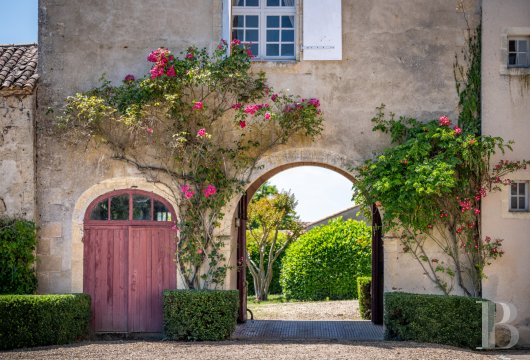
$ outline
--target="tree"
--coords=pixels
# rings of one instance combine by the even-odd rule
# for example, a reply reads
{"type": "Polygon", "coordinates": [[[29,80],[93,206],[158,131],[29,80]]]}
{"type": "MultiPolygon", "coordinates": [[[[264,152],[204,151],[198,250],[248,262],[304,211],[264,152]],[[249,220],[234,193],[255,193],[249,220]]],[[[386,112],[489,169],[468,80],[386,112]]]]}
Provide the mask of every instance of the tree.
{"type": "Polygon", "coordinates": [[[295,209],[297,202],[293,194],[286,192],[279,193],[262,197],[258,200],[252,200],[249,205],[248,210],[249,224],[255,224],[249,227],[248,232],[249,236],[248,241],[259,250],[259,258],[258,262],[254,261],[251,257],[248,251],[246,251],[246,259],[248,268],[253,278],[256,300],[260,301],[267,300],[269,289],[273,275],[273,265],[289,245],[299,237],[303,229],[301,222],[296,214],[295,209]],[[280,237],[281,232],[286,236],[280,237]],[[279,245],[279,241],[284,242],[279,245]]]}
{"type": "Polygon", "coordinates": [[[191,289],[215,287],[222,285],[228,268],[222,249],[226,239],[217,231],[226,204],[240,193],[262,155],[295,137],[304,137],[311,140],[322,131],[322,117],[317,99],[303,99],[280,92],[276,94],[266,83],[265,74],[251,72],[251,53],[248,47],[235,40],[229,45],[223,40],[213,53],[191,47],[179,56],[173,55],[168,49],[160,48],[150,53],[146,59],[153,64],[149,76],[138,79],[128,74],[121,85],[113,85],[105,80],[100,87],[68,98],[63,114],[59,119],[59,126],[65,139],[105,147],[112,155],[112,159],[134,166],[151,181],[165,184],[172,190],[178,209],[178,220],[173,227],[177,240],[176,258],[184,285],[191,289]]]}

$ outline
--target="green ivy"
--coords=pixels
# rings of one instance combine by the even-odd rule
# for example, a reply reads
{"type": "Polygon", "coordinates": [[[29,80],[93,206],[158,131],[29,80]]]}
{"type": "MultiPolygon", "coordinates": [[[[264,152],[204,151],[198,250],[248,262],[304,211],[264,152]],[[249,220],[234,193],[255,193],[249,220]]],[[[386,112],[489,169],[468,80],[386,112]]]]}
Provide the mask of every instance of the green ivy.
{"type": "Polygon", "coordinates": [[[36,229],[34,223],[29,221],[12,219],[0,219],[0,294],[32,294],[36,291],[37,285],[37,278],[35,272],[36,229]]]}
{"type": "Polygon", "coordinates": [[[371,228],[364,223],[349,219],[345,221],[340,218],[331,221],[326,225],[316,227],[304,234],[295,242],[289,246],[283,259],[280,280],[286,298],[300,300],[351,299],[357,297],[357,288],[356,277],[371,274],[371,228]]]}

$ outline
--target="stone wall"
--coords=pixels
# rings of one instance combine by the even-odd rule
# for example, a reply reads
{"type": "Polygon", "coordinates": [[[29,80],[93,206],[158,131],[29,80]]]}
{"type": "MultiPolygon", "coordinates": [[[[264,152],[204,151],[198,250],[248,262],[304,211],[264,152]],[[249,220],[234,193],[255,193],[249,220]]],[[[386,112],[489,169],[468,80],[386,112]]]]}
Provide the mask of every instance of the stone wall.
{"type": "MultiPolygon", "coordinates": [[[[454,116],[457,103],[452,68],[454,56],[464,46],[465,22],[462,14],[457,12],[453,0],[413,0],[389,2],[385,0],[342,0],[343,61],[300,61],[255,63],[255,70],[265,70],[272,86],[306,97],[320,97],[325,118],[325,132],[314,144],[292,143],[265,159],[264,170],[251,178],[251,187],[275,171],[303,162],[328,167],[347,172],[351,166],[373,156],[388,143],[388,138],[371,132],[371,120],[378,105],[385,103],[388,109],[397,113],[427,119],[446,114],[454,116]]],[[[150,50],[161,46],[168,47],[176,53],[193,44],[213,49],[221,38],[222,0],[153,0],[146,2],[131,0],[112,2],[105,0],[84,1],[39,0],[40,85],[39,106],[58,109],[65,96],[94,87],[103,73],[114,83],[119,83],[128,73],[138,77],[148,72],[148,64],[145,59],[150,50]]],[[[97,184],[116,178],[138,177],[135,170],[111,159],[112,154],[100,146],[75,147],[60,141],[50,133],[50,118],[43,111],[39,113],[38,146],[38,197],[42,245],[46,248],[46,239],[50,239],[50,263],[38,267],[41,292],[65,292],[79,289],[79,274],[72,270],[82,264],[82,250],[75,249],[73,235],[78,224],[73,215],[83,194],[97,184]]],[[[226,224],[219,230],[234,235],[233,219],[237,203],[236,199],[227,209],[226,224]]],[[[234,239],[225,250],[230,256],[235,254],[234,239]]],[[[234,271],[226,286],[235,287],[234,271]]],[[[472,15],[478,1],[469,1],[472,15]]],[[[409,267],[408,257],[401,264],[409,267]]],[[[301,23],[301,10],[296,21],[301,23]]]]}
{"type": "Polygon", "coordinates": [[[18,217],[30,220],[35,218],[35,166],[34,135],[35,95],[25,96],[0,96],[0,216],[18,217]]]}
{"type": "MultiPolygon", "coordinates": [[[[530,40],[530,2],[523,0],[508,0],[500,2],[493,0],[484,0],[483,4],[482,103],[483,133],[502,137],[506,140],[515,140],[513,152],[508,152],[504,155],[498,153],[491,162],[494,163],[501,159],[513,160],[530,159],[530,94],[528,84],[530,69],[507,69],[507,40],[509,36],[525,36],[530,40]]],[[[504,256],[485,269],[487,277],[484,281],[484,297],[492,300],[506,302],[516,306],[518,314],[514,323],[521,336],[520,345],[530,346],[530,283],[528,276],[530,272],[530,212],[509,212],[509,187],[505,187],[502,192],[493,193],[487,196],[482,203],[482,235],[503,239],[504,256]]],[[[511,180],[530,181],[530,169],[509,176],[511,180]]]]}

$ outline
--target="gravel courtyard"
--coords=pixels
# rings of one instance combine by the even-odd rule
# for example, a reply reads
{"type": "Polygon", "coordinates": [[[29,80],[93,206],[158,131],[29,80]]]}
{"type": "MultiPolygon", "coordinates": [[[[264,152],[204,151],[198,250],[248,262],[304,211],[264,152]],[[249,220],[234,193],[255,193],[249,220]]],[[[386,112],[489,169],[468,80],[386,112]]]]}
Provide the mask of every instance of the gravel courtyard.
{"type": "Polygon", "coordinates": [[[499,360],[509,360],[530,359],[530,352],[514,354],[506,353],[502,355],[475,352],[443,346],[418,344],[409,342],[299,342],[268,342],[230,341],[214,343],[208,342],[187,343],[163,341],[116,341],[112,342],[88,342],[60,347],[37,348],[28,350],[18,350],[10,352],[0,352],[0,359],[96,359],[100,360],[107,359],[117,360],[122,359],[185,359],[189,360],[218,359],[369,359],[377,360],[398,359],[414,360],[426,359],[455,360],[453,359],[472,360],[492,359],[499,360]]]}
{"type": "Polygon", "coordinates": [[[308,302],[263,303],[258,304],[250,303],[246,306],[253,312],[255,320],[346,320],[356,320],[360,319],[357,300],[348,300],[344,301],[330,301],[308,302]]]}

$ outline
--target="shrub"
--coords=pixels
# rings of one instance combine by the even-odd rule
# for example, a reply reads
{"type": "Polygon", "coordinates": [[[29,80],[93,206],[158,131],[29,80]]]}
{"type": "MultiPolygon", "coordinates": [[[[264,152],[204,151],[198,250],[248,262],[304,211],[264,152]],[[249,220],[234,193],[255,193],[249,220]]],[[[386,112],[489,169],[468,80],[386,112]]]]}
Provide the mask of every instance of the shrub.
{"type": "Polygon", "coordinates": [[[227,339],[235,329],[238,312],[239,298],[239,293],[235,290],[166,290],[164,293],[164,328],[167,337],[174,340],[207,340],[214,341],[227,339]]]}
{"type": "Polygon", "coordinates": [[[36,291],[37,283],[34,266],[35,258],[34,254],[36,246],[36,230],[33,222],[23,220],[7,219],[0,219],[0,294],[31,294],[36,291]]]}
{"type": "Polygon", "coordinates": [[[283,259],[280,280],[286,298],[301,300],[346,299],[357,298],[356,277],[371,274],[371,228],[363,222],[349,220],[345,221],[340,218],[331,221],[326,225],[316,227],[304,234],[295,242],[289,246],[283,259]]]}
{"type": "Polygon", "coordinates": [[[90,297],[85,294],[68,294],[66,295],[0,295],[0,349],[10,349],[15,348],[69,343],[88,336],[89,332],[89,323],[91,315],[90,308],[90,297]]]}
{"type": "Polygon", "coordinates": [[[357,287],[359,303],[359,309],[361,318],[369,320],[371,319],[371,291],[372,277],[357,277],[357,287]]]}
{"type": "Polygon", "coordinates": [[[475,348],[481,344],[481,313],[481,304],[476,302],[483,299],[468,297],[440,295],[428,295],[401,293],[385,293],[385,312],[384,317],[385,329],[385,340],[411,340],[421,342],[436,343],[464,347],[475,348]]]}

